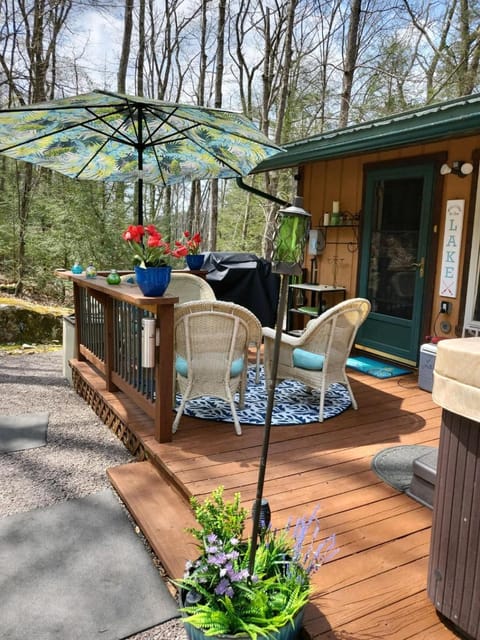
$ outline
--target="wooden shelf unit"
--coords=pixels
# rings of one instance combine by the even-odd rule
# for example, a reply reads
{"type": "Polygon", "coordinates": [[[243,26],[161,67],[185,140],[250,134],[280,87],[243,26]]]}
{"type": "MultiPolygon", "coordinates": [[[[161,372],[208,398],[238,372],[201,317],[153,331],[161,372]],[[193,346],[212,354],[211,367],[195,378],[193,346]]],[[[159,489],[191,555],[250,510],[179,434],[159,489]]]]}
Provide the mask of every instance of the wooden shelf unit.
{"type": "MultiPolygon", "coordinates": [[[[288,308],[286,328],[287,333],[297,329],[294,320],[295,317],[308,320],[319,316],[322,312],[346,298],[346,288],[327,284],[303,283],[289,285],[288,300],[288,308]],[[300,292],[303,301],[299,304],[295,299],[300,292]]],[[[299,328],[303,329],[303,325],[299,328]]]]}

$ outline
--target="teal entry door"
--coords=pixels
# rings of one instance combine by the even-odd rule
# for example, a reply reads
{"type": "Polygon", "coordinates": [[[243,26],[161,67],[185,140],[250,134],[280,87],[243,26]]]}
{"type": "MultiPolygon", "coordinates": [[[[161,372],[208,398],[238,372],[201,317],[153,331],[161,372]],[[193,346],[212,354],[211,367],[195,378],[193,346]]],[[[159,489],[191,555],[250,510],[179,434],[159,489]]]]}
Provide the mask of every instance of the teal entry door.
{"type": "Polygon", "coordinates": [[[359,295],[370,300],[372,307],[371,313],[358,333],[357,344],[371,350],[411,364],[417,364],[422,325],[428,238],[433,200],[434,168],[430,163],[416,165],[372,170],[367,173],[363,215],[364,221],[359,276],[359,295]]]}

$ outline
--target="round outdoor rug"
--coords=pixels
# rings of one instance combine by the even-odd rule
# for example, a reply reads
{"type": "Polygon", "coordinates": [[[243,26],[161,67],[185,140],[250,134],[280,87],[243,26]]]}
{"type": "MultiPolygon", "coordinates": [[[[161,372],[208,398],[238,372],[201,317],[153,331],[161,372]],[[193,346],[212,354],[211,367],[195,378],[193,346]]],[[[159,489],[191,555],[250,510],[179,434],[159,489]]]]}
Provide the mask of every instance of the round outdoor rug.
{"type": "MultiPolygon", "coordinates": [[[[320,393],[314,390],[309,391],[302,383],[291,380],[285,380],[278,384],[275,391],[275,399],[272,416],[272,425],[297,425],[318,422],[319,404],[320,393]]],[[[263,425],[265,421],[267,398],[265,387],[263,365],[260,370],[260,382],[255,384],[255,366],[249,366],[247,390],[245,397],[245,408],[241,410],[237,408],[237,412],[240,423],[244,425],[263,425]]],[[[184,414],[193,417],[216,421],[233,422],[229,403],[215,397],[202,397],[187,402],[184,414]]],[[[351,406],[350,395],[343,385],[338,383],[330,385],[325,397],[324,420],[338,415],[351,406]]],[[[181,396],[177,395],[177,407],[180,401],[181,396]]]]}
{"type": "Polygon", "coordinates": [[[413,464],[414,460],[425,454],[434,451],[434,447],[422,445],[400,445],[384,449],[377,453],[372,460],[372,468],[379,477],[385,482],[397,490],[404,492],[409,488],[413,477],[413,464]]]}

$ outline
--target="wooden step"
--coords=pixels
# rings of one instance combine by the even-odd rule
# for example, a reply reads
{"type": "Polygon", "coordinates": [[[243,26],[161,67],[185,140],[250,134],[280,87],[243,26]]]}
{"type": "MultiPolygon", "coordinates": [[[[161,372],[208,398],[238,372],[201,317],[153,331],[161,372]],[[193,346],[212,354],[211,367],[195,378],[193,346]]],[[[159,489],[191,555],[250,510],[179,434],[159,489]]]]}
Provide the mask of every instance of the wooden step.
{"type": "Polygon", "coordinates": [[[185,528],[195,526],[196,522],[187,500],[164,478],[149,461],[131,463],[108,469],[107,474],[113,486],[126,506],[170,577],[176,579],[183,577],[186,561],[196,557],[195,541],[191,534],[185,532],[185,528]]]}

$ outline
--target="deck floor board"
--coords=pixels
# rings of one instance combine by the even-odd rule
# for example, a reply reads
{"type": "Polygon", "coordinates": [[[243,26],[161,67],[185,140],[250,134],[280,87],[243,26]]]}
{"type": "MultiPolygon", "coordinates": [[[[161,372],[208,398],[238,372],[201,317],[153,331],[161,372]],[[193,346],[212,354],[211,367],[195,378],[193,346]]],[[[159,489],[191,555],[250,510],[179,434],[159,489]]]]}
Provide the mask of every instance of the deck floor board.
{"type": "MultiPolygon", "coordinates": [[[[322,535],[336,534],[339,553],[314,575],[315,594],[306,610],[305,627],[307,637],[317,640],[448,640],[458,637],[437,614],[426,592],[432,512],[383,482],[371,469],[372,457],[383,448],[405,444],[438,445],[441,411],[433,402],[429,393],[419,389],[415,374],[384,380],[349,371],[349,377],[359,406],[320,424],[272,427],[264,490],[271,507],[273,525],[282,527],[290,518],[309,514],[317,507],[322,535]]],[[[243,502],[250,511],[255,494],[263,434],[262,427],[244,425],[242,437],[236,436],[232,424],[182,417],[179,430],[168,444],[155,442],[151,421],[121,393],[107,393],[98,375],[85,363],[76,362],[79,371],[143,443],[149,462],[135,463],[108,471],[114,485],[162,562],[174,577],[178,577],[185,560],[192,555],[192,539],[183,529],[190,521],[188,494],[203,498],[219,485],[224,485],[227,497],[240,490],[243,502]],[[176,544],[172,545],[169,538],[174,532],[176,544]]]]}

